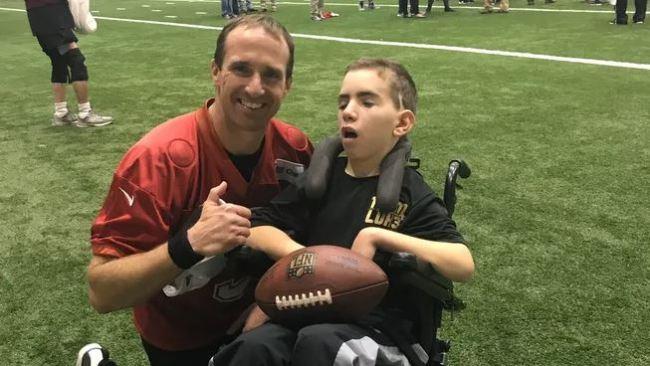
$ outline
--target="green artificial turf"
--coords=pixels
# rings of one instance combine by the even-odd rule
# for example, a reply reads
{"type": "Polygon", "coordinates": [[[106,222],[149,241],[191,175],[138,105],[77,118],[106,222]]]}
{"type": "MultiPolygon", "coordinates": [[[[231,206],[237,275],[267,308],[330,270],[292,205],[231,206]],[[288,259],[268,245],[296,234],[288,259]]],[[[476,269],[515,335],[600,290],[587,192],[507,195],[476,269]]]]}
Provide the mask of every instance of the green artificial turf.
{"type": "MultiPolygon", "coordinates": [[[[463,182],[455,217],[473,252],[477,267],[475,279],[455,287],[468,306],[463,312],[445,316],[441,336],[452,341],[451,362],[456,365],[649,365],[650,323],[649,185],[650,175],[650,70],[643,70],[415,48],[334,42],[297,37],[294,85],[278,116],[301,127],[316,141],[336,131],[336,97],[345,65],[359,57],[392,57],[409,67],[420,90],[418,125],[412,136],[425,178],[439,192],[448,160],[462,156],[473,168],[472,178],[463,182]]],[[[88,306],[84,272],[89,259],[89,227],[104,199],[114,168],[125,151],[148,130],[169,118],[194,109],[213,94],[208,68],[218,30],[131,23],[100,18],[98,33],[80,37],[91,78],[91,97],[95,110],[115,116],[115,124],[97,129],[51,128],[52,105],[49,62],[29,30],[25,13],[6,10],[25,8],[20,0],[0,0],[0,108],[0,207],[0,363],[4,365],[72,365],[78,349],[89,341],[104,344],[121,366],[147,364],[127,310],[100,316],[88,306]]],[[[433,17],[421,20],[397,18],[395,4],[378,0],[381,8],[373,12],[358,12],[354,1],[325,4],[342,17],[322,22],[309,21],[307,2],[280,3],[276,16],[292,33],[463,47],[650,64],[649,25],[610,26],[610,6],[590,7],[579,0],[529,7],[522,0],[513,0],[511,14],[479,15],[478,8],[456,6],[455,14],[435,8],[433,17]],[[600,10],[588,13],[542,12],[529,9],[600,10]]],[[[223,25],[216,2],[94,0],[92,6],[98,17],[151,20],[218,27],[223,25]]]]}

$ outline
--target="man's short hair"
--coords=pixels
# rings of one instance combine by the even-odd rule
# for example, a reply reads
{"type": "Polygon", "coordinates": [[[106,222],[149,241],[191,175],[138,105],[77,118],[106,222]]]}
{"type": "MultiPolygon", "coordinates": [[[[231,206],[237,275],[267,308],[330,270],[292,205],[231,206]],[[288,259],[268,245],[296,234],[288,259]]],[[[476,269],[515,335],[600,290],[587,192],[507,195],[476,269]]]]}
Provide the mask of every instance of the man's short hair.
{"type": "Polygon", "coordinates": [[[222,68],[225,55],[225,43],[229,33],[240,27],[247,27],[249,28],[260,27],[273,37],[279,40],[284,40],[289,49],[289,59],[287,63],[285,73],[286,79],[290,79],[292,76],[294,61],[294,43],[291,36],[284,26],[272,17],[267,15],[257,14],[243,16],[229,22],[222,30],[217,39],[216,47],[214,55],[214,63],[220,68],[222,68]]]}
{"type": "Polygon", "coordinates": [[[346,74],[352,71],[367,69],[376,70],[380,76],[389,82],[391,95],[396,108],[404,108],[410,110],[416,115],[417,103],[417,90],[414,82],[411,76],[404,66],[395,61],[381,58],[362,58],[347,66],[345,73],[346,74]]]}

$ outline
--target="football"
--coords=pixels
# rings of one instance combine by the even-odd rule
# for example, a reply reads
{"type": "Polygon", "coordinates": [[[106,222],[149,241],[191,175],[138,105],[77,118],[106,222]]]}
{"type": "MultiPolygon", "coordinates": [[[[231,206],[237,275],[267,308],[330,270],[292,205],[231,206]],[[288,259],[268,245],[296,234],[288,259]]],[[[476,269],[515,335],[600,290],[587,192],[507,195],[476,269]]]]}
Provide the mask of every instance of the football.
{"type": "Polygon", "coordinates": [[[367,314],[380,303],[388,288],[388,279],[383,270],[372,260],[343,247],[328,245],[306,247],[280,259],[262,276],[255,290],[256,303],[274,321],[284,324],[309,324],[331,322],[348,322],[356,320],[367,314]]]}

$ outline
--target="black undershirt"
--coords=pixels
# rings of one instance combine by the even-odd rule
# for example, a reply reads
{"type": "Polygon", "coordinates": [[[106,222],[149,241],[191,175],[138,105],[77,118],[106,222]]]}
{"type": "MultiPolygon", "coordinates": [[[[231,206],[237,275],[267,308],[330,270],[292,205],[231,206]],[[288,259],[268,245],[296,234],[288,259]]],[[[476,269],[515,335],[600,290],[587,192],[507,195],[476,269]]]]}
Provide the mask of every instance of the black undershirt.
{"type": "Polygon", "coordinates": [[[264,144],[263,140],[258,150],[252,154],[248,155],[235,155],[228,152],[228,155],[231,161],[240,173],[244,179],[248,182],[251,180],[253,173],[261,155],[264,144]]]}

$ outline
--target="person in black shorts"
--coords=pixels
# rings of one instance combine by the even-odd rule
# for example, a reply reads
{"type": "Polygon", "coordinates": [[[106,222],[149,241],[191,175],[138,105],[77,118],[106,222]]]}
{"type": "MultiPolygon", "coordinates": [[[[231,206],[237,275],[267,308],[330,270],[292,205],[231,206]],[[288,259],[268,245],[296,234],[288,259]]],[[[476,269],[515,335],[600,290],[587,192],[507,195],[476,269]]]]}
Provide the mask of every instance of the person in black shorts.
{"type": "MultiPolygon", "coordinates": [[[[450,280],[464,282],[472,277],[474,270],[473,258],[442,203],[416,170],[406,167],[396,210],[384,213],[378,209],[376,196],[381,163],[400,140],[405,138],[414,126],[417,103],[417,92],[412,78],[401,64],[384,59],[361,59],[347,67],[338,100],[338,128],[346,155],[335,160],[324,197],[316,200],[307,198],[304,179],[293,186],[289,186],[266,206],[253,209],[251,220],[252,229],[246,244],[277,259],[303,247],[322,244],[339,245],[373,258],[378,250],[384,254],[392,252],[409,252],[450,280]]],[[[218,351],[209,365],[288,365],[337,366],[365,364],[380,365],[425,365],[429,359],[410,331],[415,322],[413,304],[405,301],[401,288],[390,288],[386,298],[369,316],[354,324],[316,324],[297,329],[269,322],[255,328],[249,328],[233,342],[218,351]]],[[[254,308],[261,318],[265,316],[259,308],[254,308]]]]}
{"type": "Polygon", "coordinates": [[[88,73],[84,57],[77,44],[78,40],[73,30],[74,26],[74,21],[66,0],[25,0],[29,23],[33,34],[37,39],[44,53],[50,58],[52,67],[51,78],[54,101],[54,114],[52,122],[52,126],[61,126],[74,125],[78,127],[94,127],[105,126],[113,121],[112,117],[99,115],[92,110],[89,100],[88,91],[88,73]],[[66,83],[71,83],[76,95],[78,106],[78,115],[71,112],[67,109],[66,92],[66,83]]]}

